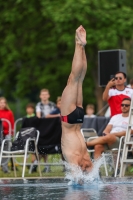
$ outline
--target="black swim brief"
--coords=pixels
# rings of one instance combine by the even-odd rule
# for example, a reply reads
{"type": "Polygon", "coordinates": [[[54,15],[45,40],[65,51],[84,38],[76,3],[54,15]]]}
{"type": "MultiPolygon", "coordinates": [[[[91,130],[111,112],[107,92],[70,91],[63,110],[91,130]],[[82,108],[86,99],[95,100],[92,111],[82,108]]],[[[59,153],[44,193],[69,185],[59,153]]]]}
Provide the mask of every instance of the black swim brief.
{"type": "Polygon", "coordinates": [[[74,124],[83,123],[84,116],[84,112],[83,108],[79,107],[76,107],[76,108],[73,112],[66,116],[61,116],[61,121],[66,122],[70,124],[74,124]]]}

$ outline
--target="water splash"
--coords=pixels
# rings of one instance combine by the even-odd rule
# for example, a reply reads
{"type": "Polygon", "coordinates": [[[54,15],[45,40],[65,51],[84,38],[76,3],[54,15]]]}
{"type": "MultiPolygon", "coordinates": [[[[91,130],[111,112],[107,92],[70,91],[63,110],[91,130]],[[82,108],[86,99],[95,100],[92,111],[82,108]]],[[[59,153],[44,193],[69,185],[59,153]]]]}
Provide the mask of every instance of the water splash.
{"type": "Polygon", "coordinates": [[[86,183],[91,182],[95,182],[93,181],[97,182],[100,181],[99,170],[101,166],[101,164],[102,166],[104,162],[104,158],[102,157],[98,159],[93,161],[93,167],[92,172],[91,170],[88,174],[86,171],[86,174],[84,178],[84,180],[86,183]]]}
{"type": "Polygon", "coordinates": [[[100,180],[99,175],[99,169],[104,162],[104,161],[103,157],[102,157],[98,159],[93,161],[93,169],[89,172],[83,172],[79,166],[67,163],[68,162],[63,162],[65,166],[66,171],[65,175],[65,179],[70,180],[68,184],[69,185],[73,185],[77,184],[81,185],[87,183],[94,182],[98,182],[100,180]]]}

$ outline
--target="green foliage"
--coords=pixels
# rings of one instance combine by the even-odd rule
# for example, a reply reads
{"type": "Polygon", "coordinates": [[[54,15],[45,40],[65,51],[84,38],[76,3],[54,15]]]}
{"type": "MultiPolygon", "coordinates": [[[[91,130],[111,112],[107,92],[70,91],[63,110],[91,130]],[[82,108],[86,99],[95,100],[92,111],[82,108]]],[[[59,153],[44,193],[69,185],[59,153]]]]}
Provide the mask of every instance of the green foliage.
{"type": "Polygon", "coordinates": [[[63,0],[65,1],[57,0],[50,1],[48,0],[31,1],[25,0],[11,0],[9,1],[1,1],[0,4],[0,63],[0,85],[4,96],[11,99],[20,98],[28,98],[30,100],[38,101],[38,94],[41,88],[48,88],[51,94],[51,98],[54,102],[57,96],[61,95],[62,91],[66,84],[71,67],[71,63],[74,50],[74,39],[75,29],[81,24],[86,28],[88,45],[86,46],[86,50],[88,61],[88,70],[84,84],[84,100],[85,104],[90,102],[96,104],[96,100],[94,91],[97,84],[97,50],[108,49],[123,48],[123,39],[128,40],[132,37],[133,23],[133,4],[131,0],[127,2],[124,0],[120,1],[116,0],[111,1],[103,0],[100,1],[96,0],[63,0]]]}
{"type": "Polygon", "coordinates": [[[20,117],[22,117],[26,116],[26,106],[29,102],[29,99],[23,98],[22,97],[20,101],[20,99],[15,99],[15,104],[14,101],[8,101],[9,106],[11,110],[12,110],[14,114],[14,118],[17,119],[20,117]]]}

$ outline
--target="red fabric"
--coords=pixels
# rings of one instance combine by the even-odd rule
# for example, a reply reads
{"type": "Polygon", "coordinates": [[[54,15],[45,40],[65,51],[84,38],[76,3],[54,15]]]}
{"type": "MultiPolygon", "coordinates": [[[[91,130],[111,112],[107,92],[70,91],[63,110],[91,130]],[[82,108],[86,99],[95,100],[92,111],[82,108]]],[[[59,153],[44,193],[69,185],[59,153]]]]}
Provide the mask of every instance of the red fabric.
{"type": "MultiPolygon", "coordinates": [[[[11,110],[0,110],[0,119],[3,118],[4,118],[10,121],[11,125],[12,132],[11,132],[13,136],[14,124],[14,118],[13,114],[11,110]]],[[[9,127],[8,123],[4,121],[3,124],[3,129],[4,135],[10,134],[9,133],[9,127]]]]}
{"type": "Polygon", "coordinates": [[[117,114],[118,114],[122,113],[121,108],[121,104],[123,99],[125,98],[129,98],[129,96],[123,94],[119,95],[113,96],[109,98],[108,103],[110,107],[111,113],[111,117],[117,114]]]}
{"type": "Polygon", "coordinates": [[[61,116],[61,121],[69,123],[68,122],[68,117],[66,116],[61,116]]]}

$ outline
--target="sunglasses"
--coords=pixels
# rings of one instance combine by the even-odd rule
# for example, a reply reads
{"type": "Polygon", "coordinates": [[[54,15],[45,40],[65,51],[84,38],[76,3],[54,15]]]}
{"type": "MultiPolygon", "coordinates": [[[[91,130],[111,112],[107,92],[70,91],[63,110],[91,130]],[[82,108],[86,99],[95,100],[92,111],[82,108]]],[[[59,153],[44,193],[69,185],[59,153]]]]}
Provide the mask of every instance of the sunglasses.
{"type": "Polygon", "coordinates": [[[122,107],[126,106],[124,107],[129,107],[131,105],[127,104],[121,104],[122,107]]]}
{"type": "Polygon", "coordinates": [[[117,79],[122,80],[122,77],[115,77],[115,80],[119,80],[117,79]]]}

